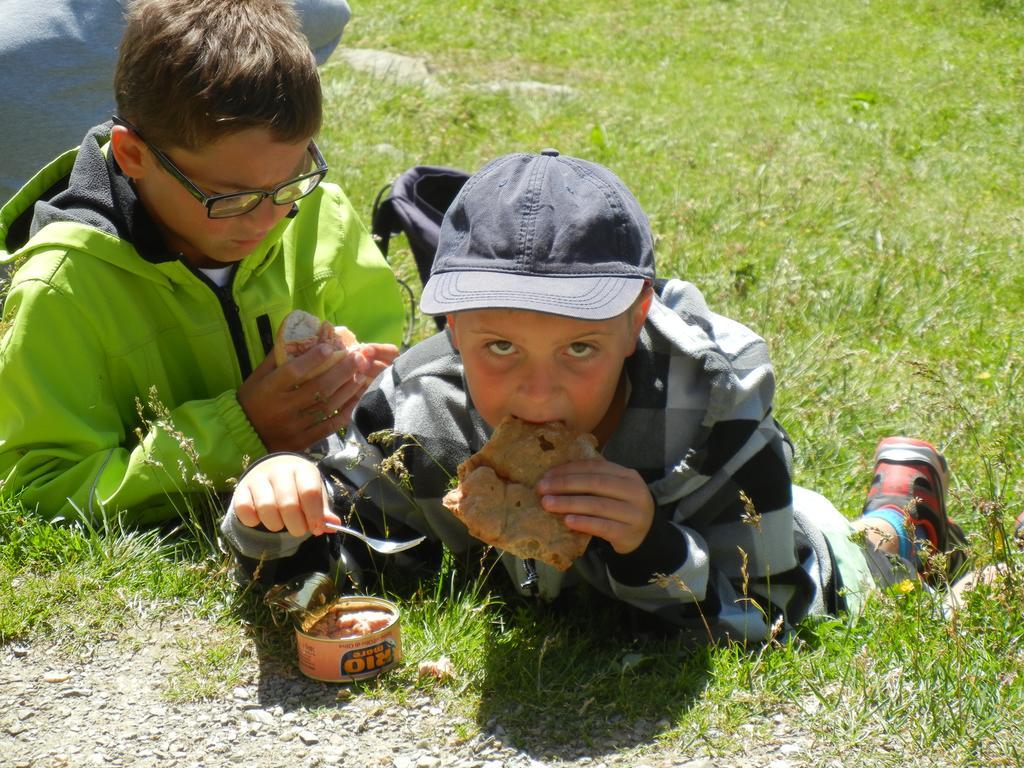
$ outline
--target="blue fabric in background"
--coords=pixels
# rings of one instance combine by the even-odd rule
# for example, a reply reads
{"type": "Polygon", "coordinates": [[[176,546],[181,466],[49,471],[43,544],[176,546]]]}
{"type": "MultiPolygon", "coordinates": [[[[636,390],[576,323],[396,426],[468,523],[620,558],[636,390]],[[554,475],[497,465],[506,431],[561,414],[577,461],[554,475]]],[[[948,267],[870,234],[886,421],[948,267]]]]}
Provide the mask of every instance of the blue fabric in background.
{"type": "MultiPolygon", "coordinates": [[[[124,0],[0,0],[0,199],[2,206],[33,174],[63,151],[78,146],[89,128],[107,120],[115,107],[112,82],[123,25],[124,0]]],[[[293,0],[318,64],[323,64],[337,46],[351,14],[347,0],[293,0]]]]}

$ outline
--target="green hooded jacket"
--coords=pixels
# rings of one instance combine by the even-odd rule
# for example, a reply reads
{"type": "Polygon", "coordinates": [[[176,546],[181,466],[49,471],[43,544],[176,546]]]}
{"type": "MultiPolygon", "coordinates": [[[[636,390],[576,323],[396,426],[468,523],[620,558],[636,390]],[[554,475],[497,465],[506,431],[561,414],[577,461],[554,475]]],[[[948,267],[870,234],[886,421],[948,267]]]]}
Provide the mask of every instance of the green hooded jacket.
{"type": "Polygon", "coordinates": [[[0,474],[3,496],[48,519],[98,519],[105,514],[124,512],[129,523],[146,524],[177,518],[193,498],[226,491],[245,463],[268,452],[237,402],[236,389],[271,349],[274,331],[287,313],[296,307],[350,328],[361,341],[400,342],[404,313],[398,282],[340,188],[326,182],[301,202],[238,267],[229,285],[222,289],[165,248],[128,182],[105,153],[110,123],[92,130],[79,149],[65,153],[41,171],[0,210],[0,260],[18,263],[4,307],[0,341],[0,474]]]}

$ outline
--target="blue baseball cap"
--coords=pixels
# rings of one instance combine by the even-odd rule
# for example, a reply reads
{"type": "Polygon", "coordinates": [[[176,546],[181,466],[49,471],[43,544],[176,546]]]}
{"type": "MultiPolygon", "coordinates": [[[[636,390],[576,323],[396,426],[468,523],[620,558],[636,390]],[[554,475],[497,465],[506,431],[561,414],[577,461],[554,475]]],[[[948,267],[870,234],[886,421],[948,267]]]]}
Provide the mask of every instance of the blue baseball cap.
{"type": "Polygon", "coordinates": [[[629,309],[645,284],[655,280],[653,239],[647,217],[636,199],[618,177],[603,166],[546,149],[538,154],[520,153],[506,155],[489,163],[467,181],[444,216],[430,276],[421,293],[420,308],[426,314],[437,315],[472,309],[493,308],[519,309],[593,320],[609,319],[629,309]]]}

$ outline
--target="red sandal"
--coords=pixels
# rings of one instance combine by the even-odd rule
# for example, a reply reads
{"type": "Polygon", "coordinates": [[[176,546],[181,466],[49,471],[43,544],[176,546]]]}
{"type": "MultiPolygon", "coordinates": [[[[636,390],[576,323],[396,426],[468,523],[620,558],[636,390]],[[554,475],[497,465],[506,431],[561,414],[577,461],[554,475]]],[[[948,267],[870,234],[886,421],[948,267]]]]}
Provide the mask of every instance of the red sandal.
{"type": "MultiPolygon", "coordinates": [[[[946,515],[945,498],[948,480],[948,467],[945,459],[932,444],[922,440],[904,437],[887,437],[880,441],[875,453],[875,473],[864,509],[864,513],[892,510],[910,521],[916,538],[926,540],[933,551],[946,554],[946,577],[951,580],[960,572],[966,560],[967,541],[963,530],[946,515]]],[[[933,581],[936,575],[930,571],[926,557],[920,569],[927,580],[933,581]]]]}

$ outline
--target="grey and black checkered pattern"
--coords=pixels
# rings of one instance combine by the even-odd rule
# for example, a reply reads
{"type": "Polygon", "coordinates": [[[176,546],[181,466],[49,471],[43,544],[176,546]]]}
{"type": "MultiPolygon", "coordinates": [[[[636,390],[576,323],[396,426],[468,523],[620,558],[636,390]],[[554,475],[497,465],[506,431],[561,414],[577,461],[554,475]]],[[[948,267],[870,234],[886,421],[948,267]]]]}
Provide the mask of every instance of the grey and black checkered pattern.
{"type": "MultiPolygon", "coordinates": [[[[831,571],[820,537],[812,544],[794,517],[788,444],[773,415],[774,376],[764,341],[743,325],[709,311],[700,292],[688,282],[668,281],[652,308],[635,353],[625,363],[630,388],[626,412],[603,452],[608,460],[637,469],[648,483],[658,507],[650,535],[637,551],[622,557],[598,539],[566,574],[537,562],[539,593],[551,598],[580,578],[608,595],[693,632],[697,638],[767,639],[778,620],[783,628],[809,613],[825,611],[831,571]],[[745,509],[740,491],[750,500],[745,509]]],[[[484,444],[490,432],[473,407],[464,384],[460,359],[443,332],[409,350],[369,391],[356,411],[347,441],[320,464],[334,483],[341,516],[356,511],[359,523],[374,532],[421,532],[471,563],[479,561],[480,545],[440,502],[452,484],[457,465],[484,444]],[[382,479],[379,471],[399,449],[408,477],[382,479]],[[397,436],[393,442],[380,441],[382,430],[397,436]]],[[[504,553],[501,559],[517,585],[527,576],[523,561],[504,553]]]]}

